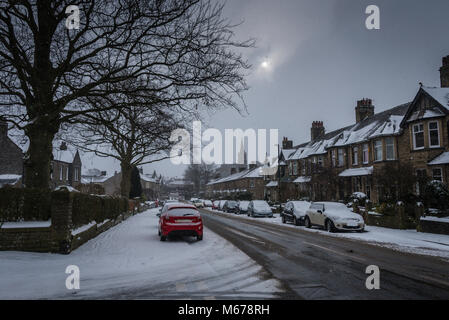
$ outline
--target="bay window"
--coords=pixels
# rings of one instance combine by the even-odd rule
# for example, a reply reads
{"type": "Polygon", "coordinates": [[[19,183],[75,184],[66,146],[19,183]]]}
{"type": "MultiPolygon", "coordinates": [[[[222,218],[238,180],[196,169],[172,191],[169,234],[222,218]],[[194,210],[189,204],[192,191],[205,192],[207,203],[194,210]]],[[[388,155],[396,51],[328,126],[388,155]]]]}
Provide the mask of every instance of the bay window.
{"type": "Polygon", "coordinates": [[[432,176],[433,180],[440,181],[442,182],[443,180],[442,173],[442,169],[440,168],[436,168],[432,169],[432,176]]]}
{"type": "Polygon", "coordinates": [[[374,143],[374,161],[382,161],[383,159],[382,144],[382,140],[376,140],[374,143]]]}
{"type": "Polygon", "coordinates": [[[344,165],[344,149],[340,149],[342,148],[338,149],[338,166],[341,167],[344,165]]]}
{"type": "Polygon", "coordinates": [[[358,147],[353,147],[352,152],[352,163],[354,166],[358,165],[358,147]]]}
{"type": "Polygon", "coordinates": [[[368,144],[364,144],[363,147],[363,154],[362,152],[363,158],[363,163],[366,164],[369,162],[369,149],[368,144]]]}
{"type": "Polygon", "coordinates": [[[436,122],[429,122],[428,126],[429,134],[429,146],[432,147],[439,147],[440,145],[439,133],[438,122],[434,121],[436,122]]]}
{"type": "Polygon", "coordinates": [[[386,160],[394,160],[395,158],[394,142],[394,138],[393,137],[389,137],[385,139],[386,147],[386,160]]]}
{"type": "Polygon", "coordinates": [[[424,125],[422,124],[415,124],[417,125],[413,125],[413,146],[415,150],[424,148],[424,125]]]}

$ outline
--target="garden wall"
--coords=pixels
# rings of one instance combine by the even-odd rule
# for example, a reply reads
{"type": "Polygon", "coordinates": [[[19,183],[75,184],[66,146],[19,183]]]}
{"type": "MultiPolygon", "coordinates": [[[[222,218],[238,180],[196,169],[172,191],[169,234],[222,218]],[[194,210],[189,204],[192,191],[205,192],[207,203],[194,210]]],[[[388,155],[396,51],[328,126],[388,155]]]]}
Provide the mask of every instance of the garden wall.
{"type": "Polygon", "coordinates": [[[67,254],[81,245],[124,220],[131,215],[146,209],[137,201],[113,197],[88,195],[77,192],[62,191],[44,192],[37,190],[2,188],[0,192],[0,250],[8,250],[46,252],[51,252],[67,254]],[[49,221],[48,226],[40,228],[40,223],[25,223],[28,221],[49,221]],[[28,226],[22,228],[21,225],[28,226]]]}

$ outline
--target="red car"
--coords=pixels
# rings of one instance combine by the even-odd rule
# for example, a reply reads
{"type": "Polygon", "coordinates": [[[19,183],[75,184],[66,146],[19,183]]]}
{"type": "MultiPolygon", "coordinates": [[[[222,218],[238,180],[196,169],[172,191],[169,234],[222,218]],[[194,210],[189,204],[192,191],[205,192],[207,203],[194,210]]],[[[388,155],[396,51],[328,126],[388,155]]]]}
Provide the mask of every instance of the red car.
{"type": "Polygon", "coordinates": [[[161,212],[159,220],[159,235],[161,241],[165,241],[168,236],[196,236],[198,241],[203,240],[203,226],[202,219],[199,212],[195,206],[181,203],[170,203],[165,205],[161,212]]]}

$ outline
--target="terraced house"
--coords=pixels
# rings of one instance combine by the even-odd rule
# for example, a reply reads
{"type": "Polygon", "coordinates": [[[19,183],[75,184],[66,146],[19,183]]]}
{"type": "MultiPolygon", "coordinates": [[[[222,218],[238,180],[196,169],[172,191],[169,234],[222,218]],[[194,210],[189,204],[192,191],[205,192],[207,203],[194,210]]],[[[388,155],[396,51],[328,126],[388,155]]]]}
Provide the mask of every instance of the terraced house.
{"type": "MultiPolygon", "coordinates": [[[[281,177],[276,177],[266,185],[265,192],[273,196],[274,200],[279,197],[278,191],[280,190],[282,200],[306,197],[316,200],[340,200],[355,192],[364,192],[372,202],[381,202],[385,194],[385,186],[376,178],[386,166],[392,166],[397,168],[409,166],[417,177],[426,177],[431,180],[437,180],[447,184],[449,177],[449,57],[444,58],[440,71],[441,87],[428,87],[421,85],[413,101],[376,114],[371,99],[358,100],[355,109],[355,123],[346,127],[326,133],[323,122],[314,121],[311,128],[311,141],[294,147],[292,141],[284,138],[282,151],[279,157],[280,172],[281,177]],[[281,181],[281,188],[277,187],[277,181],[281,181]]],[[[417,182],[413,192],[419,194],[422,186],[417,182]]]]}

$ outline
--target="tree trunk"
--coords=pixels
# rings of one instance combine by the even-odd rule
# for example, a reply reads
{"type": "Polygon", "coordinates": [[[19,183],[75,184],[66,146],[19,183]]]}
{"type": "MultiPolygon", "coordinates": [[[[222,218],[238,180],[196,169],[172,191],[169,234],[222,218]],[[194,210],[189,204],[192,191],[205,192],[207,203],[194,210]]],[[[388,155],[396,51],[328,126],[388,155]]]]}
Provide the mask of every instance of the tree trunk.
{"type": "Polygon", "coordinates": [[[121,185],[120,183],[121,191],[121,195],[129,199],[129,195],[131,186],[131,179],[132,167],[130,163],[124,162],[122,160],[121,165],[121,174],[122,172],[121,179],[121,185]]]}
{"type": "Polygon", "coordinates": [[[29,139],[29,148],[26,154],[24,164],[24,177],[23,179],[25,187],[29,188],[50,189],[50,164],[53,157],[52,153],[53,149],[52,145],[55,133],[47,126],[32,125],[34,126],[25,131],[29,139]]]}

